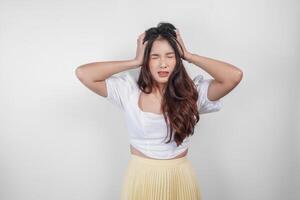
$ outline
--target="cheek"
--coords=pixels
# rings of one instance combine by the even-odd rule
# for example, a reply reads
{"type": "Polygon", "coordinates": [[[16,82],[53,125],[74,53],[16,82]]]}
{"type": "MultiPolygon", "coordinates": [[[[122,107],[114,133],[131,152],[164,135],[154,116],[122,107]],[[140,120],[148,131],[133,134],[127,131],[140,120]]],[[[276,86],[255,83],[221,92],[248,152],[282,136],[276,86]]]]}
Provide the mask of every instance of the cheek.
{"type": "Polygon", "coordinates": [[[173,59],[169,62],[171,62],[171,66],[174,66],[175,68],[176,63],[176,59],[173,59]]]}
{"type": "Polygon", "coordinates": [[[152,61],[149,61],[149,68],[151,72],[157,65],[157,64],[152,61]]]}
{"type": "MultiPolygon", "coordinates": [[[[150,71],[152,71],[156,69],[158,66],[159,68],[160,63],[159,59],[150,59],[149,61],[149,65],[150,71]]],[[[173,59],[166,60],[167,65],[171,68],[173,69],[175,67],[176,63],[176,59],[175,58],[173,59]]]]}
{"type": "Polygon", "coordinates": [[[157,67],[156,66],[154,63],[149,62],[149,69],[152,75],[153,73],[154,75],[154,71],[155,72],[157,67]]]}
{"type": "Polygon", "coordinates": [[[169,64],[170,68],[173,70],[175,68],[176,64],[176,60],[174,59],[175,60],[171,60],[169,64]]]}
{"type": "Polygon", "coordinates": [[[158,59],[150,59],[149,62],[149,66],[152,66],[153,67],[159,64],[158,59]]]}

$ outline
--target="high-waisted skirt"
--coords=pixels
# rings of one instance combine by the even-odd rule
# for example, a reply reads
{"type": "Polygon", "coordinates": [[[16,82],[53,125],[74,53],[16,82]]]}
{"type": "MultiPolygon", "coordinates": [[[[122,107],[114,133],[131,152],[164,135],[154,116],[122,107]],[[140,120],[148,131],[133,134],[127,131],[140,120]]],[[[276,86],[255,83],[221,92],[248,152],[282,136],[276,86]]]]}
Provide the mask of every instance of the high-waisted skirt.
{"type": "Polygon", "coordinates": [[[132,154],[131,155],[131,159],[124,174],[121,192],[121,200],[201,200],[200,186],[197,179],[196,174],[191,162],[186,156],[174,159],[153,159],[142,157],[132,154]]]}

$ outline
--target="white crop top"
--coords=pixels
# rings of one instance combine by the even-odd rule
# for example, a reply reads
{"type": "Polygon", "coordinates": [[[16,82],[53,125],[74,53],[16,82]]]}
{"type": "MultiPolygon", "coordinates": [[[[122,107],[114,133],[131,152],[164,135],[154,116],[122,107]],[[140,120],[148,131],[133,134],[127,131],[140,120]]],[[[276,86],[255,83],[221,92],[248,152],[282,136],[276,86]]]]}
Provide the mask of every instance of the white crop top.
{"type": "MultiPolygon", "coordinates": [[[[138,87],[136,78],[135,80],[128,72],[119,76],[113,75],[106,79],[107,93],[107,100],[124,112],[126,125],[129,135],[130,144],[147,156],[158,159],[170,159],[175,157],[186,150],[189,146],[190,136],[185,138],[182,143],[182,144],[177,147],[174,137],[174,132],[173,137],[170,143],[164,143],[169,140],[169,134],[167,137],[167,126],[162,113],[160,114],[149,112],[145,112],[140,109],[138,105],[138,101],[141,91],[138,87]]],[[[199,110],[199,114],[201,114],[219,111],[223,105],[222,99],[215,101],[210,101],[207,97],[207,90],[209,83],[214,79],[204,79],[202,75],[198,74],[193,80],[199,93],[199,97],[197,103],[199,110]]]]}

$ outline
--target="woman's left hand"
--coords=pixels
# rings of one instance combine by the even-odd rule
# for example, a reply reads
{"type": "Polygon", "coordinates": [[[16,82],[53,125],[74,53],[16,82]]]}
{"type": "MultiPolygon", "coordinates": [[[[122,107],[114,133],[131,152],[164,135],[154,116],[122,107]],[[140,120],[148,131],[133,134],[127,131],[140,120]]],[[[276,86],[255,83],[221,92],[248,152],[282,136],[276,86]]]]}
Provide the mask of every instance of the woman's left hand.
{"type": "Polygon", "coordinates": [[[176,36],[176,38],[178,42],[179,42],[183,49],[183,53],[179,45],[178,46],[179,51],[182,58],[187,61],[190,62],[190,59],[192,55],[190,52],[188,52],[183,42],[183,39],[182,39],[179,31],[177,27],[175,31],[176,33],[177,38],[176,36]]]}

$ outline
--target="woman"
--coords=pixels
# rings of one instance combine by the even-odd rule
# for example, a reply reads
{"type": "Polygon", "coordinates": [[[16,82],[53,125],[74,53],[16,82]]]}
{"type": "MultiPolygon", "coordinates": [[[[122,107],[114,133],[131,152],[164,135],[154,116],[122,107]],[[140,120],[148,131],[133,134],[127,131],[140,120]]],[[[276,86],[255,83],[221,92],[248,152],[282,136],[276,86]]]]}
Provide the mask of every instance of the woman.
{"type": "Polygon", "coordinates": [[[140,35],[137,41],[136,57],[131,60],[89,63],[78,67],[75,74],[83,84],[91,90],[104,97],[124,112],[129,133],[131,156],[123,181],[121,197],[122,200],[173,200],[177,199],[184,200],[201,200],[200,190],[195,171],[187,157],[190,136],[194,134],[194,128],[199,120],[199,114],[219,111],[222,106],[221,98],[230,92],[242,80],[242,71],[236,67],[230,64],[191,53],[186,49],[178,29],[169,23],[159,23],[157,27],[150,28],[140,35]],[[205,79],[200,74],[191,80],[183,65],[182,60],[183,59],[200,67],[211,75],[215,79],[205,79]],[[128,74],[117,76],[113,75],[120,72],[142,66],[137,82],[128,74]]]}

